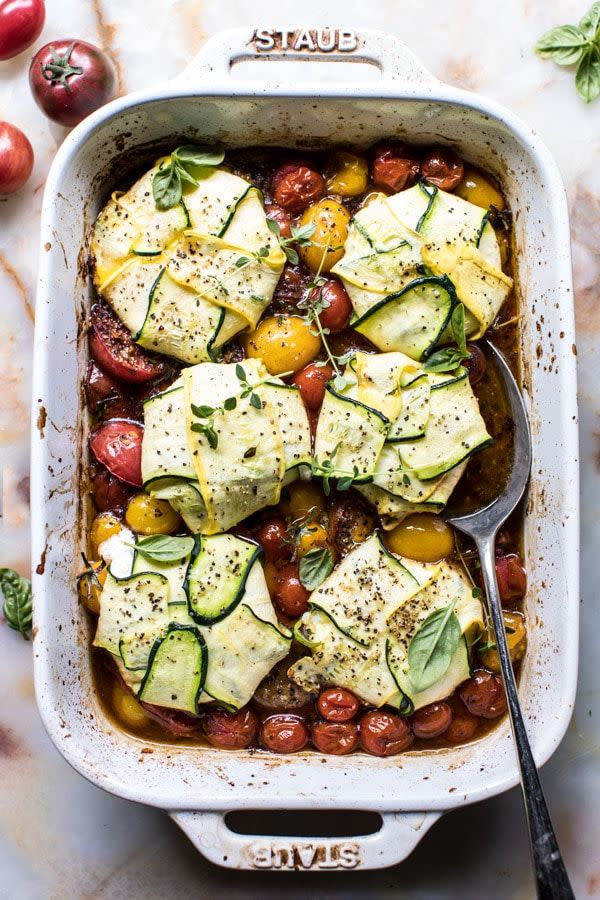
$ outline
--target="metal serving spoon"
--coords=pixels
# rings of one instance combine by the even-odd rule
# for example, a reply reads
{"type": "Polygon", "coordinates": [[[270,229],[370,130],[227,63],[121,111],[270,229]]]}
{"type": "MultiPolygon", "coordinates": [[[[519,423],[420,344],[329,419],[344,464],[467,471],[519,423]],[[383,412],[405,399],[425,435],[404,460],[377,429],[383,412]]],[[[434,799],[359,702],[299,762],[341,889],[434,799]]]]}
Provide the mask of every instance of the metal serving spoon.
{"type": "Polygon", "coordinates": [[[566,900],[574,895],[557,842],[526,732],[507,644],[495,568],[495,542],[497,531],[513,511],[523,496],[530,476],[532,455],[530,430],[524,403],[516,382],[503,356],[491,343],[486,342],[488,351],[502,380],[514,424],[514,442],[512,470],[508,481],[502,493],[488,505],[471,513],[447,517],[448,522],[473,539],[478,549],[491,618],[508,702],[508,707],[521,773],[521,784],[528,825],[531,850],[538,897],[544,900],[566,900]]]}

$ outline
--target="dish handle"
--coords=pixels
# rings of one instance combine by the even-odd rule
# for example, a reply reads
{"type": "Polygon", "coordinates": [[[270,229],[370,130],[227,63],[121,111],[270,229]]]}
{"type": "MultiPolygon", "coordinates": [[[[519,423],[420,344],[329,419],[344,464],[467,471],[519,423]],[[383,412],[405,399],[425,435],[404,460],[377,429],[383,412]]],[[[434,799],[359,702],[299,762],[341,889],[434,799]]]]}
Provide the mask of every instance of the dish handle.
{"type": "Polygon", "coordinates": [[[186,834],[198,850],[210,861],[223,867],[245,870],[316,871],[315,872],[378,869],[397,864],[406,858],[440,816],[438,812],[381,813],[382,827],[374,834],[332,838],[316,837],[281,837],[238,833],[231,830],[225,820],[225,812],[176,811],[169,814],[186,834]]]}
{"type": "Polygon", "coordinates": [[[378,30],[335,27],[276,28],[267,26],[236,28],[222,31],[209,38],[197,55],[187,66],[177,80],[195,84],[239,82],[235,67],[237,63],[252,60],[270,63],[265,68],[265,83],[310,83],[312,74],[313,80],[323,86],[323,72],[317,67],[311,71],[311,63],[360,63],[374,66],[379,70],[383,81],[424,84],[436,81],[407,46],[394,35],[378,30]]]}

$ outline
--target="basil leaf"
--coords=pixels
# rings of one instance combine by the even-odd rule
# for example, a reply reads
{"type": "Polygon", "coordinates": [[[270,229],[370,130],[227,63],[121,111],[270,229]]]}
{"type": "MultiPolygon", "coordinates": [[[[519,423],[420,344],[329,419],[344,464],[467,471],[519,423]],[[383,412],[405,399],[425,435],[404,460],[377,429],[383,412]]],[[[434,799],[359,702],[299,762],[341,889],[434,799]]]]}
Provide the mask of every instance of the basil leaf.
{"type": "Polygon", "coordinates": [[[549,58],[560,65],[571,65],[578,62],[581,58],[587,43],[586,35],[578,28],[572,25],[564,25],[552,29],[543,35],[537,42],[534,48],[536,53],[543,58],[549,58]]]}
{"type": "Polygon", "coordinates": [[[194,538],[185,536],[152,535],[140,539],[136,544],[130,546],[135,546],[136,551],[146,558],[152,560],[159,562],[173,562],[181,560],[192,552],[194,545],[194,538]]]}
{"type": "Polygon", "coordinates": [[[580,21],[579,24],[579,29],[587,38],[592,39],[600,37],[597,33],[600,26],[600,2],[595,2],[592,6],[580,21]]]}
{"type": "Polygon", "coordinates": [[[588,103],[597,98],[600,93],[600,47],[595,47],[591,48],[587,54],[582,59],[577,69],[575,79],[576,87],[580,96],[588,103]]]}
{"type": "Polygon", "coordinates": [[[3,614],[9,627],[21,633],[24,639],[28,640],[32,624],[32,595],[31,582],[12,569],[6,568],[0,568],[0,588],[4,597],[3,614]]]}
{"type": "Polygon", "coordinates": [[[432,686],[446,673],[461,638],[461,628],[452,603],[446,607],[435,611],[426,618],[412,638],[408,649],[409,677],[416,691],[422,691],[432,686]]]}
{"type": "Polygon", "coordinates": [[[466,343],[465,324],[464,306],[462,303],[458,303],[452,312],[451,323],[452,333],[460,351],[465,358],[468,354],[466,343]]]}
{"type": "Polygon", "coordinates": [[[453,348],[444,348],[437,351],[427,358],[423,365],[424,370],[428,372],[439,373],[449,372],[455,370],[460,364],[465,357],[461,352],[453,348]]]}
{"type": "Polygon", "coordinates": [[[177,148],[172,154],[172,158],[189,171],[189,167],[203,167],[220,165],[224,159],[224,150],[218,146],[213,147],[207,146],[185,145],[177,148]]]}
{"type": "Polygon", "coordinates": [[[154,200],[157,208],[162,211],[170,209],[174,206],[181,200],[182,192],[182,187],[180,175],[176,167],[171,165],[167,165],[161,169],[154,175],[152,187],[154,200]]]}
{"type": "Polygon", "coordinates": [[[333,568],[333,557],[329,548],[314,548],[306,553],[301,559],[299,563],[299,577],[301,582],[308,590],[312,590],[319,586],[328,576],[331,572],[333,568]]]}

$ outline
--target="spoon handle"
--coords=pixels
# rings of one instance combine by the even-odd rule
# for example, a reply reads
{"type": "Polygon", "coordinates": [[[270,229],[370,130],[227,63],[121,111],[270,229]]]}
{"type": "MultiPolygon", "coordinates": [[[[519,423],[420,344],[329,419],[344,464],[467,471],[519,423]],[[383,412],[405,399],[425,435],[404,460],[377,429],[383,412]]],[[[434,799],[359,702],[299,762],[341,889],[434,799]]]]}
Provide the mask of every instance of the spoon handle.
{"type": "Polygon", "coordinates": [[[495,570],[495,535],[484,538],[477,538],[477,543],[492,622],[501,665],[512,729],[517,750],[521,774],[521,784],[528,823],[531,850],[538,898],[542,900],[570,900],[574,895],[553,828],[527,735],[519,700],[503,624],[502,610],[495,570]]]}

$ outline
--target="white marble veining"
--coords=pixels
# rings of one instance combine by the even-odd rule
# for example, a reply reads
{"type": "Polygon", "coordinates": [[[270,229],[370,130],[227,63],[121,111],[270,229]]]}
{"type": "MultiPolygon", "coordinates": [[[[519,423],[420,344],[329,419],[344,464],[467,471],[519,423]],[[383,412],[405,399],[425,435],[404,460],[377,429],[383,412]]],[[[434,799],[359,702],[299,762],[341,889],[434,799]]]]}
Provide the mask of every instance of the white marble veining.
{"type": "MultiPolygon", "coordinates": [[[[332,0],[326,5],[307,0],[302,7],[291,0],[120,0],[47,0],[47,24],[37,44],[66,35],[102,43],[117,63],[122,93],[176,76],[213,31],[256,22],[331,24],[380,28],[398,34],[437,77],[486,94],[512,108],[538,131],[554,153],[564,176],[571,204],[577,315],[581,420],[583,576],[580,687],[575,715],[564,743],[542,773],[559,838],[579,897],[600,895],[600,710],[596,664],[600,649],[597,624],[598,595],[596,561],[600,539],[600,390],[600,305],[596,288],[600,274],[600,101],[587,107],[575,94],[572,73],[536,58],[530,48],[539,34],[557,23],[578,21],[588,0],[507,0],[502,4],[464,0],[380,0],[369,5],[351,0],[332,0]]],[[[31,680],[31,645],[0,625],[0,898],[114,898],[207,896],[226,889],[233,898],[263,895],[301,897],[316,889],[322,897],[365,896],[532,898],[525,830],[517,791],[444,817],[407,862],[389,871],[326,876],[260,875],[217,870],[202,859],[165,815],[105,795],[74,773],[52,748],[36,713],[31,680]]],[[[64,131],[48,123],[36,108],[27,87],[28,52],[0,66],[0,116],[24,128],[34,147],[37,162],[30,183],[16,196],[0,202],[0,452],[4,516],[0,533],[0,562],[28,571],[27,503],[29,378],[41,198],[44,179],[64,131]]]]}

